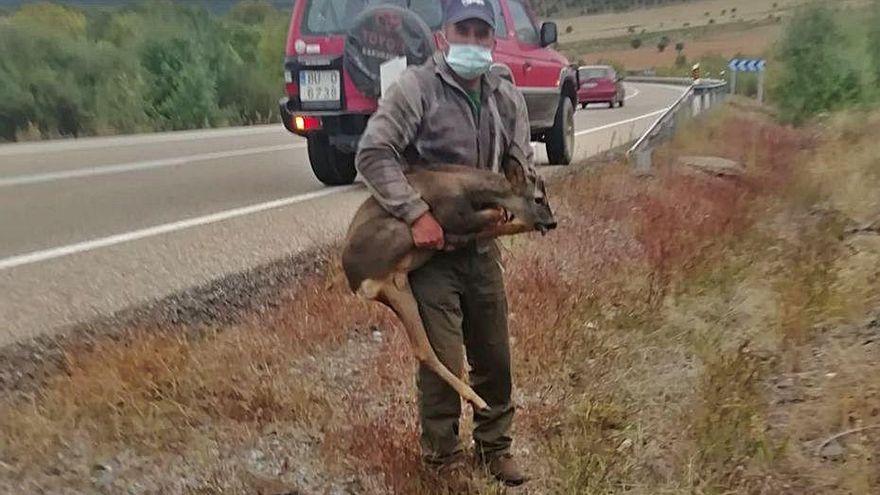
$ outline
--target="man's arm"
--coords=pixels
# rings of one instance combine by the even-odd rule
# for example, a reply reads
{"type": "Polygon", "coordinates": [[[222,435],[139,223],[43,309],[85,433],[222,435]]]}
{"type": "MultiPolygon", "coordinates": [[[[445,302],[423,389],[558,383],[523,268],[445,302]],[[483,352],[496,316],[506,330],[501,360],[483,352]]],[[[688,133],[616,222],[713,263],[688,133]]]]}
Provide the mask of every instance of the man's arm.
{"type": "Polygon", "coordinates": [[[355,165],[371,193],[386,211],[410,225],[429,211],[429,207],[404,176],[402,158],[403,152],[416,136],[424,112],[420,85],[412,71],[405,71],[397,82],[390,87],[377,111],[369,120],[358,149],[355,165]]]}
{"type": "Polygon", "coordinates": [[[527,106],[524,98],[520,91],[514,89],[508,92],[513,100],[515,112],[515,118],[513,122],[513,130],[508,148],[501,161],[505,174],[509,177],[521,175],[527,183],[535,183],[537,173],[534,163],[534,151],[531,145],[531,132],[527,106]],[[512,170],[515,166],[519,170],[512,170]]]}

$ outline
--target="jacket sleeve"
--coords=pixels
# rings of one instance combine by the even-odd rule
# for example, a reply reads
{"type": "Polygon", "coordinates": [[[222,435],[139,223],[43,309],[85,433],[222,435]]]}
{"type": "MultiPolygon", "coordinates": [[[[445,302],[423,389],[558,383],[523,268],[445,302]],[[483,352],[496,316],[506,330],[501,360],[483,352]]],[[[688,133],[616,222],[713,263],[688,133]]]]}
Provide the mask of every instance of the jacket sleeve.
{"type": "Polygon", "coordinates": [[[390,87],[380,104],[377,110],[369,120],[359,144],[355,165],[372,195],[387,212],[411,225],[417,219],[429,210],[429,206],[409,183],[404,174],[405,163],[402,156],[404,151],[416,136],[424,113],[424,107],[421,87],[415,73],[410,70],[403,73],[398,81],[390,87]]]}
{"type": "MultiPolygon", "coordinates": [[[[534,164],[534,150],[531,144],[531,132],[527,106],[524,97],[520,91],[514,89],[508,92],[513,102],[515,116],[509,144],[505,155],[501,161],[503,167],[519,166],[528,184],[534,183],[537,177],[537,171],[534,164]]],[[[505,169],[504,173],[509,173],[509,170],[505,169]]]]}

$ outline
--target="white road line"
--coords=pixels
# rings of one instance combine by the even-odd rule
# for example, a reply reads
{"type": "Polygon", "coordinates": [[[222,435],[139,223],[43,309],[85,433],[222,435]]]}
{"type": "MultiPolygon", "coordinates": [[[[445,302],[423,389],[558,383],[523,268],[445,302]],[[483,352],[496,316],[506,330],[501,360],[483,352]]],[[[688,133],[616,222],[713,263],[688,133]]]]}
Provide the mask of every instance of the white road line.
{"type": "Polygon", "coordinates": [[[0,145],[0,156],[11,156],[23,154],[42,152],[57,152],[106,148],[157,143],[176,142],[192,140],[221,138],[274,133],[289,135],[288,131],[280,124],[247,127],[163,132],[118,136],[94,137],[8,144],[0,145]]]}
{"type": "Polygon", "coordinates": [[[209,224],[311,200],[330,195],[356,189],[359,185],[324,189],[304,194],[224,211],[204,216],[197,217],[125,233],[31,253],[0,259],[0,271],[71,255],[90,251],[123,243],[209,224]]]}
{"type": "Polygon", "coordinates": [[[640,91],[636,88],[632,88],[632,94],[625,96],[624,100],[629,100],[636,97],[640,94],[640,91]]]}
{"type": "Polygon", "coordinates": [[[171,158],[111,165],[37,174],[13,176],[4,178],[0,177],[0,187],[18,186],[70,179],[122,173],[163,167],[178,166],[198,162],[257,154],[268,153],[304,148],[304,143],[251,148],[228,151],[200,154],[171,158]]]}
{"type": "Polygon", "coordinates": [[[661,114],[665,112],[668,109],[666,108],[647,114],[637,117],[605,125],[602,126],[581,131],[575,133],[575,136],[579,136],[598,132],[629,123],[635,122],[661,114]]]}

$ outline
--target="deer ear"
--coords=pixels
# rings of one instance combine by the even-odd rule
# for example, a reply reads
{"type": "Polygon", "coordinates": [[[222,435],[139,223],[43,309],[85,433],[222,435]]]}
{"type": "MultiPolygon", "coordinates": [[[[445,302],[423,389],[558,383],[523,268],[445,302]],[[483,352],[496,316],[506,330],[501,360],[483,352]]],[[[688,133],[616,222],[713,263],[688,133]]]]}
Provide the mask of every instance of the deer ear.
{"type": "Polygon", "coordinates": [[[524,170],[520,163],[515,160],[507,159],[504,165],[504,172],[506,177],[515,191],[524,191],[527,186],[524,170]]]}

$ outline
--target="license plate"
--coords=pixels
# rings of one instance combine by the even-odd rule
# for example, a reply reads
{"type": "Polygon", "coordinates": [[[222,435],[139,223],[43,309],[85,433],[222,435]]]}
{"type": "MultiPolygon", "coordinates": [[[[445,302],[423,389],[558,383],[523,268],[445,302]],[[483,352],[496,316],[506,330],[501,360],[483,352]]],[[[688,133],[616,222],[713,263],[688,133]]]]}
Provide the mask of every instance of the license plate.
{"type": "Polygon", "coordinates": [[[336,70],[313,71],[307,70],[299,71],[300,95],[301,101],[308,102],[317,102],[340,101],[340,73],[336,70]]]}

